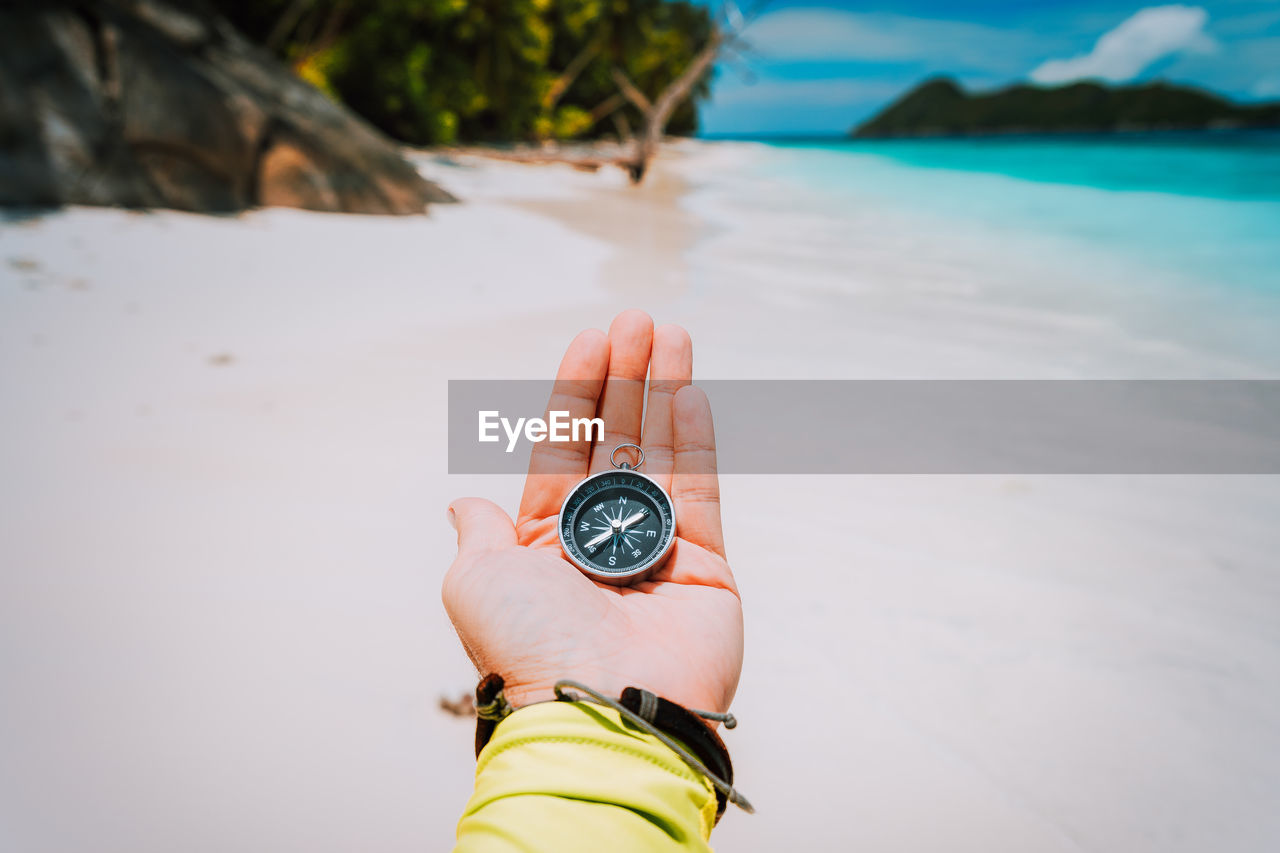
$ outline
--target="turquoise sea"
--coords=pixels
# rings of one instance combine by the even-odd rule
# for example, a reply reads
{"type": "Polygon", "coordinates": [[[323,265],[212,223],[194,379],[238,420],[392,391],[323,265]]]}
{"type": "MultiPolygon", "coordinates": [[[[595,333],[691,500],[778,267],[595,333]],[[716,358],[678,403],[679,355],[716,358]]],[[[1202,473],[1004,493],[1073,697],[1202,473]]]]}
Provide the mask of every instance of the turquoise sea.
{"type": "Polygon", "coordinates": [[[1280,293],[1280,133],[1241,132],[1208,134],[1158,134],[1111,137],[1004,138],[969,140],[860,141],[779,145],[784,149],[808,152],[811,156],[790,161],[795,176],[829,192],[849,190],[899,205],[923,205],[940,214],[1076,239],[1139,256],[1155,265],[1191,273],[1227,286],[1280,293]]]}
{"type": "Polygon", "coordinates": [[[1269,364],[1280,364],[1280,132],[1217,132],[1098,136],[1014,137],[885,141],[766,141],[742,171],[747,177],[801,190],[805,199],[790,208],[810,215],[808,228],[788,239],[812,242],[825,232],[828,255],[842,242],[862,241],[859,251],[900,242],[919,257],[944,255],[932,245],[899,235],[928,233],[965,249],[945,254],[971,264],[978,278],[995,279],[1004,256],[1031,261],[1018,267],[1021,279],[999,285],[1030,294],[1037,269],[1055,283],[1041,289],[1059,308],[1077,290],[1082,305],[1159,338],[1172,329],[1196,346],[1230,348],[1269,364]]]}

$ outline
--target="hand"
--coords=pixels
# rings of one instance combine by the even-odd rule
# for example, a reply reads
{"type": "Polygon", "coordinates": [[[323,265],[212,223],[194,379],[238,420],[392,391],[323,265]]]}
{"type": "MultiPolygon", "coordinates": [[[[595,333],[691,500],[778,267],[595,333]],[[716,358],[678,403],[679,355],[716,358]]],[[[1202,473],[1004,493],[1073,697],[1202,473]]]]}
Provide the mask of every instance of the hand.
{"type": "Polygon", "coordinates": [[[561,363],[548,410],[569,410],[571,418],[602,417],[606,429],[601,443],[535,444],[516,524],[497,504],[478,498],[459,498],[449,508],[458,532],[458,554],[443,582],[443,601],[463,645],[481,674],[498,673],[506,682],[505,695],[513,707],[554,698],[554,682],[569,677],[615,697],[627,686],[638,686],[687,707],[725,712],[735,692],[743,660],[742,612],[735,581],[725,558],[721,525],[713,423],[707,397],[691,384],[693,347],[685,330],[675,326],[653,327],[648,315],[632,310],[616,317],[607,336],[596,330],[585,331],[571,343],[561,363]],[[670,558],[652,578],[629,587],[615,587],[587,579],[562,553],[557,534],[558,513],[565,496],[585,476],[610,468],[610,451],[622,443],[638,443],[646,450],[643,471],[671,494],[676,509],[677,537],[670,558]],[[644,378],[650,374],[647,418],[644,414],[644,378]]]}

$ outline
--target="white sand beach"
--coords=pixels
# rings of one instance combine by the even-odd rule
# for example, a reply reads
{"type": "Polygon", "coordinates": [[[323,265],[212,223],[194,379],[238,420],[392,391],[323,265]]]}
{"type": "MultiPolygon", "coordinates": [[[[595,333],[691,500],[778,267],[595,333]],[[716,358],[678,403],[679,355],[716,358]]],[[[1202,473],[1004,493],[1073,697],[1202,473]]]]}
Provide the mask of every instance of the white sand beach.
{"type": "MultiPolygon", "coordinates": [[[[1081,279],[1078,259],[1049,259],[1035,249],[918,231],[870,207],[837,221],[770,179],[737,180],[755,147],[688,143],[673,149],[644,188],[626,187],[623,174],[422,155],[422,170],[465,200],[418,218],[358,217],[273,209],[232,217],[79,208],[0,222],[0,848],[13,851],[447,850],[474,771],[471,724],[437,708],[474,687],[474,675],[442,610],[438,585],[454,551],[444,507],[455,496],[481,494],[515,510],[521,478],[447,474],[445,405],[449,378],[549,378],[571,336],[633,306],[691,330],[697,378],[1243,378],[1280,376],[1280,358],[1259,357],[1225,321],[1189,327],[1109,288],[1107,274],[1081,279]]],[[[711,839],[718,850],[1069,851],[1262,851],[1280,846],[1280,525],[1280,479],[1272,477],[899,477],[726,475],[723,486],[727,549],[744,597],[748,652],[728,742],[739,783],[760,813],[728,813],[711,839]],[[825,533],[796,540],[779,534],[800,524],[825,533]]]]}

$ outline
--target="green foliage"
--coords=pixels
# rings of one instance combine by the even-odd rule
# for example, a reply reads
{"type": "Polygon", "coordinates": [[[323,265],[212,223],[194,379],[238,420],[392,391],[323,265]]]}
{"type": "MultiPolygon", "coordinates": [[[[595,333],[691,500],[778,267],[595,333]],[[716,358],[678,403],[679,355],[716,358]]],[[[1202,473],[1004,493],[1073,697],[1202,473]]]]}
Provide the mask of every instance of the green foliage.
{"type": "MultiPolygon", "coordinates": [[[[215,0],[215,4],[245,33],[293,64],[298,73],[396,138],[415,144],[585,138],[615,133],[615,116],[635,129],[643,120],[635,106],[619,103],[612,71],[619,68],[651,99],[686,68],[713,31],[708,10],[685,0],[215,0]]],[[[691,133],[697,129],[697,102],[709,95],[709,73],[668,124],[670,133],[691,133]]]]}
{"type": "Polygon", "coordinates": [[[594,123],[590,113],[580,107],[571,104],[557,108],[552,128],[552,136],[559,139],[570,139],[584,135],[589,131],[594,123]]]}

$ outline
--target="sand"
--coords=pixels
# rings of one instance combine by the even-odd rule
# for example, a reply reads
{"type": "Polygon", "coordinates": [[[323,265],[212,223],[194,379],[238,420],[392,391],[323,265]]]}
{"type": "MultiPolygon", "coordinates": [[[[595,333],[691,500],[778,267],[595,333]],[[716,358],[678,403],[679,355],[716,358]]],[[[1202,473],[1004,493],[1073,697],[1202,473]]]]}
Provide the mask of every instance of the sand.
{"type": "MultiPolygon", "coordinates": [[[[545,378],[571,335],[633,305],[693,332],[697,377],[1134,377],[1273,374],[1273,368],[1127,330],[1085,304],[1070,312],[1009,302],[979,286],[982,258],[951,279],[898,292],[883,284],[944,260],[924,239],[909,256],[867,246],[860,289],[833,289],[831,263],[785,266],[785,244],[743,259],[744,228],[708,212],[707,176],[732,174],[735,150],[686,146],[669,156],[653,185],[632,191],[619,173],[459,159],[422,165],[468,202],[407,221],[268,210],[233,218],[79,209],[0,224],[0,849],[21,850],[435,850],[447,847],[473,773],[470,724],[437,708],[472,687],[473,675],[439,603],[439,582],[454,550],[443,510],[453,496],[481,493],[514,510],[520,478],[447,475],[444,405],[448,378],[545,378]]],[[[760,814],[729,813],[712,839],[719,849],[1258,851],[1280,844],[1280,575],[1276,574],[1280,481],[1264,477],[725,477],[726,543],[744,596],[748,652],[729,742],[740,783],[760,814]]],[[[761,208],[787,202],[762,188],[761,208]]]]}

